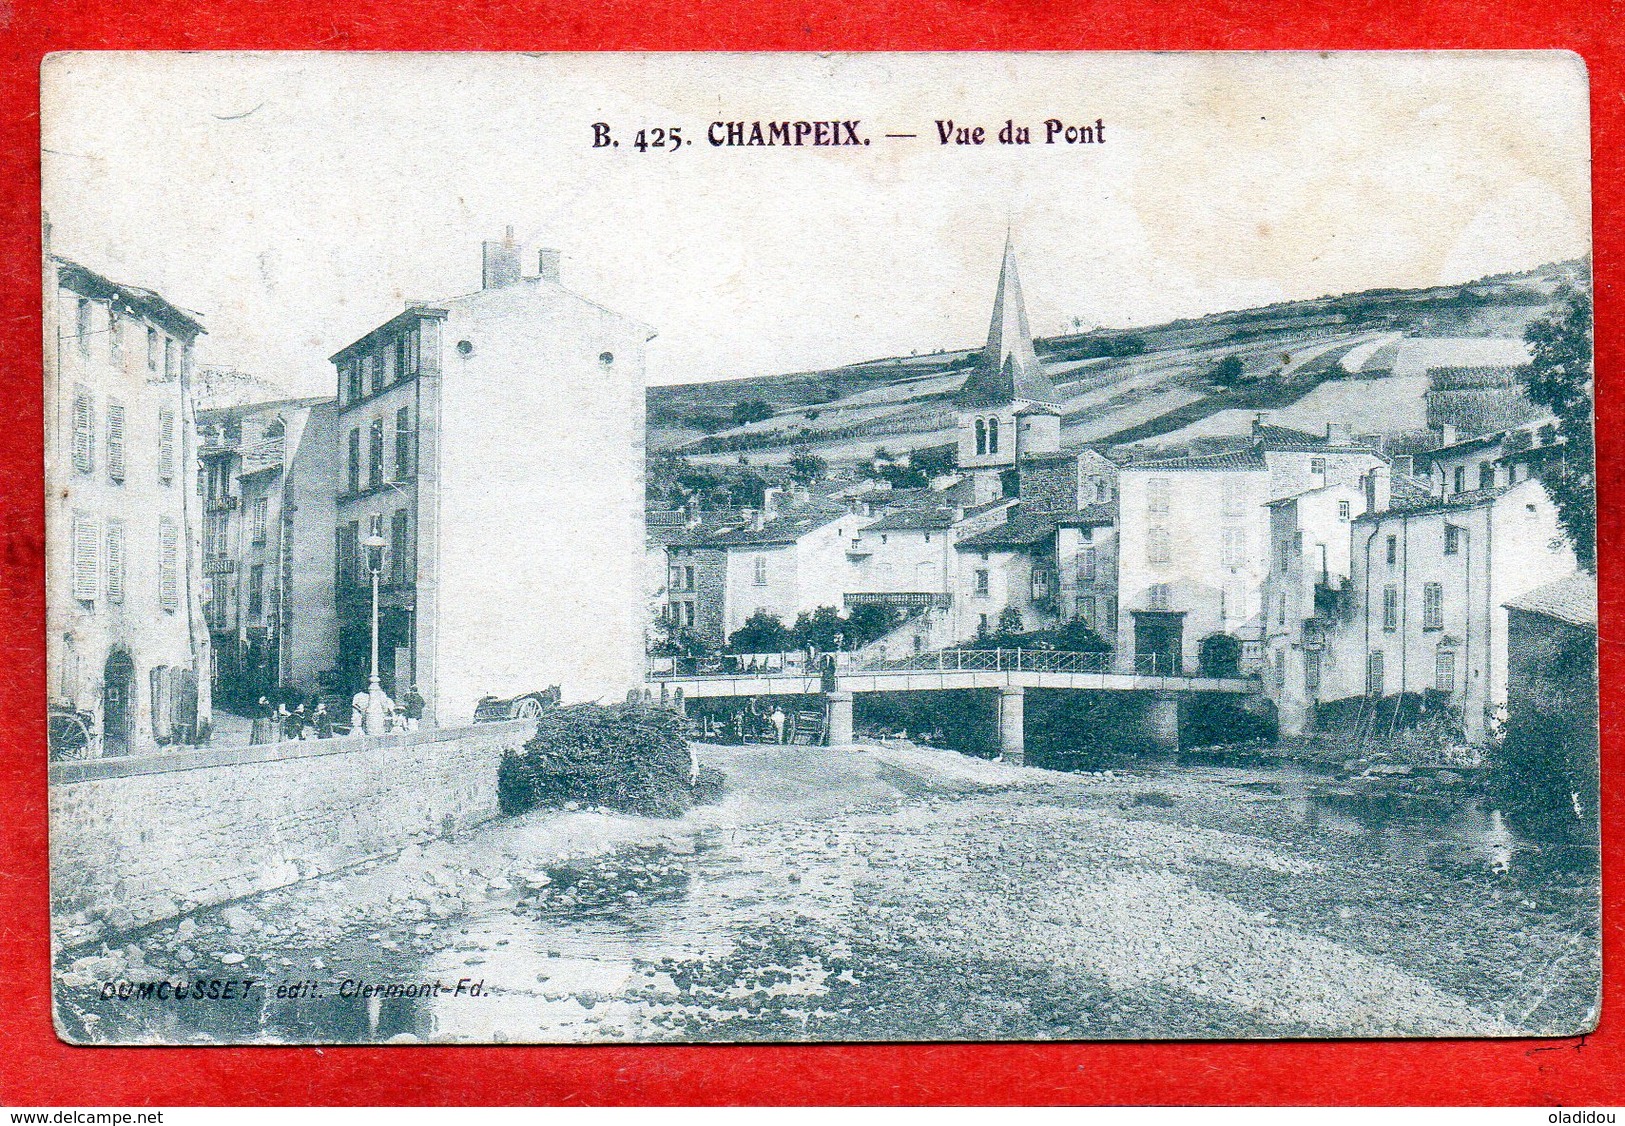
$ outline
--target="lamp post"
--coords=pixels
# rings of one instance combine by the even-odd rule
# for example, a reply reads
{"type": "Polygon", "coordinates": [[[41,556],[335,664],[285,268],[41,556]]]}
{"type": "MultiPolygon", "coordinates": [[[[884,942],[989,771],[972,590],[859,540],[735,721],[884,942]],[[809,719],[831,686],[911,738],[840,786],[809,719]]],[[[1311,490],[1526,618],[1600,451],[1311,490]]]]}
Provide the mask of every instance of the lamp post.
{"type": "Polygon", "coordinates": [[[363,542],[371,579],[371,611],[370,628],[371,632],[370,665],[367,706],[364,715],[364,729],[368,735],[382,734],[388,725],[379,673],[379,587],[384,555],[388,545],[380,533],[381,517],[375,514],[371,518],[371,533],[363,542]]]}

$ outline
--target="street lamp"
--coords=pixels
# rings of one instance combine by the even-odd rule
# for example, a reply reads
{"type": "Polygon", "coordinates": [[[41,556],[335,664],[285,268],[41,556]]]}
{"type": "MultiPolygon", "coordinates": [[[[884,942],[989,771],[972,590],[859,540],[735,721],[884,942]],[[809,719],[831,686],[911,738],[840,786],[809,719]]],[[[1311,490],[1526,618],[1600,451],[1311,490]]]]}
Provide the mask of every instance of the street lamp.
{"type": "Polygon", "coordinates": [[[371,578],[371,649],[367,707],[364,716],[364,731],[370,735],[382,734],[388,724],[379,673],[379,586],[385,551],[388,545],[380,533],[381,517],[374,513],[371,517],[371,534],[361,543],[366,552],[367,565],[371,578]]]}

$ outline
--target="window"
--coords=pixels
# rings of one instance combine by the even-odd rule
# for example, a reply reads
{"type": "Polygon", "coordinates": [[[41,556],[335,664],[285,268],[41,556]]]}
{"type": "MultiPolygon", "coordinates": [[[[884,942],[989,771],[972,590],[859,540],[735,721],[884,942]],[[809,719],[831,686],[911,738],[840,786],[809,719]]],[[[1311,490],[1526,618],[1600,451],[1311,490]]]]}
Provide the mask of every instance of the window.
{"type": "Polygon", "coordinates": [[[1287,607],[1287,596],[1284,591],[1278,596],[1277,611],[1277,623],[1278,627],[1284,627],[1286,619],[1287,607]]]}
{"type": "Polygon", "coordinates": [[[984,419],[977,419],[975,423],[975,436],[976,454],[981,457],[987,453],[986,424],[984,419]]]}
{"type": "Polygon", "coordinates": [[[761,586],[767,585],[767,557],[763,555],[757,555],[754,560],[753,579],[754,585],[761,586]]]}
{"type": "Polygon", "coordinates": [[[176,461],[176,416],[172,410],[162,409],[159,416],[159,440],[158,473],[160,481],[166,484],[172,483],[174,477],[176,461]]]}
{"type": "Polygon", "coordinates": [[[100,530],[96,520],[86,516],[74,516],[72,551],[73,557],[73,595],[76,600],[93,603],[98,596],[100,563],[98,555],[100,530]]]}
{"type": "Polygon", "coordinates": [[[1453,492],[1458,493],[1466,492],[1466,471],[1465,466],[1455,466],[1453,476],[1453,492]]]}
{"type": "Polygon", "coordinates": [[[1556,441],[1556,427],[1550,423],[1539,427],[1538,434],[1539,443],[1543,445],[1549,445],[1556,441]]]}
{"type": "Polygon", "coordinates": [[[985,635],[989,630],[989,616],[985,613],[978,614],[978,632],[985,635]]]}
{"type": "Polygon", "coordinates": [[[1398,627],[1399,605],[1399,593],[1397,587],[1393,585],[1387,585],[1383,591],[1382,628],[1386,631],[1395,631],[1398,627]]]}
{"type": "Polygon", "coordinates": [[[382,418],[377,418],[370,423],[368,448],[369,460],[368,485],[370,489],[378,489],[382,487],[385,476],[384,459],[385,455],[384,436],[384,424],[382,418]]]}
{"type": "Polygon", "coordinates": [[[1310,466],[1310,472],[1314,475],[1324,476],[1326,469],[1326,459],[1322,457],[1316,457],[1311,459],[1310,466]]]}
{"type": "Polygon", "coordinates": [[[110,362],[116,367],[122,368],[123,362],[122,333],[123,329],[122,320],[115,309],[110,308],[108,336],[110,362]]]}
{"type": "Polygon", "coordinates": [[[988,453],[996,455],[999,451],[999,436],[1000,426],[998,418],[990,418],[988,422],[987,431],[988,453]]]}
{"type": "Polygon", "coordinates": [[[1148,514],[1168,514],[1171,491],[1170,482],[1167,478],[1150,478],[1146,484],[1146,510],[1148,514]]]}
{"type": "Polygon", "coordinates": [[[385,387],[391,386],[396,381],[398,356],[398,350],[395,343],[385,347],[382,353],[380,362],[381,372],[381,385],[385,387]]]}
{"type": "MultiPolygon", "coordinates": [[[[1222,561],[1225,566],[1238,567],[1244,564],[1246,557],[1246,531],[1242,528],[1224,528],[1222,534],[1222,561]]],[[[1283,559],[1287,558],[1283,551],[1283,559]]]]}
{"type": "Polygon", "coordinates": [[[1082,549],[1080,554],[1079,573],[1081,582],[1092,583],[1096,581],[1098,571],[1097,550],[1093,545],[1082,549]]]}
{"type": "Polygon", "coordinates": [[[406,357],[404,368],[406,373],[414,375],[419,374],[421,362],[421,328],[413,327],[406,332],[403,338],[405,343],[406,357]]]}
{"type": "Polygon", "coordinates": [[[1443,592],[1442,583],[1430,582],[1423,585],[1423,630],[1443,630],[1443,592]]]}
{"type": "Polygon", "coordinates": [[[91,330],[91,304],[88,299],[80,298],[77,303],[75,317],[75,331],[78,350],[81,355],[88,356],[91,330]]]}
{"type": "Polygon", "coordinates": [[[1446,693],[1453,693],[1455,689],[1456,679],[1455,669],[1456,659],[1455,651],[1450,649],[1439,649],[1436,653],[1435,686],[1438,691],[1446,693]]]}
{"type": "Polygon", "coordinates": [[[1338,512],[1340,520],[1348,521],[1351,516],[1351,505],[1349,501],[1345,500],[1339,502],[1338,512]]]}
{"type": "Polygon", "coordinates": [[[225,511],[209,512],[205,523],[204,553],[207,558],[221,558],[227,555],[227,534],[229,522],[229,513],[225,511]]]}
{"type": "Polygon", "coordinates": [[[377,356],[371,352],[361,357],[361,392],[363,396],[370,395],[378,389],[377,376],[377,356]]]}
{"type": "Polygon", "coordinates": [[[974,573],[974,593],[979,596],[987,596],[990,592],[990,571],[986,569],[976,569],[974,573]]]}
{"type": "Polygon", "coordinates": [[[1321,668],[1322,652],[1318,650],[1306,650],[1305,654],[1304,667],[1304,679],[1306,691],[1313,693],[1319,691],[1321,680],[1321,668]]]}
{"type": "Polygon", "coordinates": [[[1379,697],[1383,695],[1384,665],[1384,654],[1380,651],[1373,651],[1368,654],[1366,681],[1366,695],[1379,697]]]}
{"type": "Polygon", "coordinates": [[[264,565],[256,564],[250,567],[249,572],[248,606],[247,611],[250,616],[257,617],[263,615],[264,605],[264,565]]]}
{"type": "Polygon", "coordinates": [[[1169,584],[1159,583],[1152,586],[1149,591],[1148,598],[1148,609],[1154,611],[1168,611],[1171,603],[1171,589],[1169,584]]]}
{"type": "Polygon", "coordinates": [[[348,527],[341,526],[335,529],[334,553],[335,569],[335,586],[344,586],[353,579],[353,564],[349,554],[350,532],[348,527]]]}
{"type": "Polygon", "coordinates": [[[1093,630],[1097,624],[1096,615],[1096,599],[1091,595],[1078,596],[1077,605],[1077,618],[1093,630]]]}
{"type": "Polygon", "coordinates": [[[411,574],[409,544],[409,515],[404,509],[392,514],[390,541],[391,545],[390,582],[396,584],[403,584],[410,581],[411,574]]]}
{"type": "Polygon", "coordinates": [[[340,366],[340,385],[342,402],[347,405],[361,398],[360,368],[358,359],[352,358],[343,362],[340,366]]]}
{"type": "Polygon", "coordinates": [[[161,353],[160,335],[157,329],[149,326],[147,333],[147,367],[150,372],[158,373],[161,353]]]}
{"type": "Polygon", "coordinates": [[[1030,578],[1031,602],[1041,602],[1047,599],[1049,595],[1049,586],[1047,573],[1039,569],[1035,569],[1031,574],[1030,578]]]}
{"type": "Polygon", "coordinates": [[[125,479],[126,469],[125,424],[125,407],[114,399],[108,402],[107,429],[107,466],[110,479],[116,482],[121,482],[125,479]]]}
{"type": "Polygon", "coordinates": [[[1480,464],[1479,475],[1479,490],[1485,490],[1495,489],[1496,473],[1494,463],[1486,461],[1480,464]]]}
{"type": "Polygon", "coordinates": [[[89,473],[94,470],[95,424],[94,401],[89,391],[81,388],[75,390],[73,410],[73,429],[72,452],[74,467],[78,472],[89,473]]]}
{"type": "Polygon", "coordinates": [[[1156,566],[1171,564],[1171,539],[1167,528],[1155,527],[1148,530],[1146,543],[1147,563],[1156,566]]]}
{"type": "Polygon", "coordinates": [[[345,573],[345,581],[352,583],[361,583],[366,577],[364,570],[365,565],[360,546],[361,539],[359,521],[350,521],[344,530],[346,539],[344,547],[344,556],[348,564],[345,573]]]}
{"type": "Polygon", "coordinates": [[[409,480],[414,474],[413,442],[414,436],[411,425],[410,407],[402,407],[396,412],[395,425],[395,480],[400,481],[409,480]]]}
{"type": "Polygon", "coordinates": [[[347,458],[347,484],[349,493],[354,494],[360,492],[360,433],[358,429],[352,429],[349,435],[347,458]]]}
{"type": "Polygon", "coordinates": [[[1223,480],[1222,490],[1223,494],[1223,511],[1225,515],[1233,516],[1244,515],[1246,511],[1244,481],[1228,477],[1223,480]]]}
{"type": "Polygon", "coordinates": [[[685,565],[683,571],[684,589],[692,592],[695,588],[695,567],[691,565],[685,565]]]}
{"type": "Polygon", "coordinates": [[[255,500],[252,509],[251,529],[252,533],[252,542],[256,544],[262,544],[266,542],[267,536],[268,512],[268,498],[262,497],[255,500]]]}
{"type": "Polygon", "coordinates": [[[1387,564],[1392,565],[1397,564],[1397,537],[1393,535],[1386,536],[1385,558],[1387,564]]]}
{"type": "Polygon", "coordinates": [[[1457,526],[1446,524],[1444,528],[1444,554],[1449,555],[1458,554],[1460,550],[1461,528],[1457,526]]]}
{"type": "Polygon", "coordinates": [[[179,375],[179,353],[178,342],[173,338],[165,336],[164,341],[164,374],[166,379],[176,379],[179,375]]]}
{"type": "Polygon", "coordinates": [[[109,519],[106,531],[106,568],[107,598],[110,603],[119,604],[124,602],[126,573],[125,550],[125,527],[121,520],[109,519]]]}
{"type": "Polygon", "coordinates": [[[161,609],[172,612],[178,608],[180,595],[179,558],[179,531],[176,522],[169,517],[160,518],[159,529],[159,588],[161,609]]]}

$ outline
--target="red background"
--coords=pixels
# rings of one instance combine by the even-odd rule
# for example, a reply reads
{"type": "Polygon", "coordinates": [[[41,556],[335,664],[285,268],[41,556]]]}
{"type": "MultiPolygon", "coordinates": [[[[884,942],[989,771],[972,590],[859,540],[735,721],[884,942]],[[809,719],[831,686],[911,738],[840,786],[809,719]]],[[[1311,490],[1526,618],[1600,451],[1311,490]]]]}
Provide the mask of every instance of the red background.
{"type": "MultiPolygon", "coordinates": [[[[1301,0],[1276,7],[1237,0],[1107,0],[1069,6],[1033,0],[939,0],[887,6],[867,0],[733,0],[729,2],[381,0],[191,3],[0,0],[0,354],[5,383],[0,415],[0,819],[0,1103],[15,1105],[715,1103],[1606,1104],[1625,1101],[1620,959],[1621,680],[1625,659],[1617,634],[1620,573],[1610,560],[1622,523],[1612,506],[1625,472],[1625,401],[1613,375],[1625,344],[1617,327],[1625,134],[1625,64],[1618,27],[1625,3],[1301,0]],[[1599,445],[1604,777],[1605,999],[1601,1029],[1582,1041],[1486,1041],[733,1047],[80,1049],[57,1042],[50,1023],[44,723],[38,67],[44,53],[74,49],[637,50],[1569,48],[1586,58],[1592,79],[1599,445]]],[[[1540,122],[1507,123],[1503,129],[1540,129],[1540,122]]]]}

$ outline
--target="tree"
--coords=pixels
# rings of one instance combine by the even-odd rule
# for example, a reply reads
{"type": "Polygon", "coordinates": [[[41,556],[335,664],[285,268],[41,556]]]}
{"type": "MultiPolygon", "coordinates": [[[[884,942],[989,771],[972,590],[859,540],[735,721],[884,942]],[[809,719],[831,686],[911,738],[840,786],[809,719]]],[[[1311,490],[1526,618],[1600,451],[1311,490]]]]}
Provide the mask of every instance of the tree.
{"type": "Polygon", "coordinates": [[[1594,573],[1596,565],[1595,449],[1593,424],[1592,301],[1588,292],[1569,292],[1561,309],[1551,316],[1530,323],[1524,334],[1533,358],[1523,382],[1528,399],[1554,412],[1565,443],[1562,461],[1542,475],[1542,483],[1558,509],[1559,521],[1582,569],[1594,573]]]}
{"type": "Polygon", "coordinates": [[[1199,648],[1199,669],[1204,677],[1231,678],[1239,676],[1242,645],[1239,639],[1227,633],[1215,632],[1202,639],[1199,648]]]}
{"type": "Polygon", "coordinates": [[[791,641],[798,646],[811,646],[822,653],[838,649],[836,638],[846,634],[846,624],[834,606],[820,606],[810,613],[801,612],[791,632],[791,641]]]}
{"type": "Polygon", "coordinates": [[[792,480],[802,484],[809,485],[823,479],[829,469],[826,459],[809,450],[801,450],[789,461],[789,469],[792,480]]]}
{"type": "Polygon", "coordinates": [[[728,640],[729,652],[751,654],[780,653],[790,648],[791,637],[781,619],[764,609],[757,609],[728,640]]]}
{"type": "Polygon", "coordinates": [[[914,451],[910,456],[910,466],[926,479],[942,476],[952,473],[957,469],[957,445],[946,445],[914,451]]]}
{"type": "Polygon", "coordinates": [[[1242,361],[1239,356],[1232,354],[1224,357],[1215,363],[1209,372],[1208,377],[1210,381],[1223,387],[1232,387],[1241,382],[1244,374],[1244,369],[1242,361]]]}
{"type": "Polygon", "coordinates": [[[997,628],[999,634],[1007,636],[1020,635],[1024,630],[1024,622],[1021,612],[1013,606],[1006,606],[999,615],[997,628]]]}
{"type": "Polygon", "coordinates": [[[877,603],[861,603],[851,609],[846,625],[847,635],[852,646],[860,647],[883,637],[901,624],[902,614],[899,608],[877,603]]]}
{"type": "Polygon", "coordinates": [[[773,416],[774,410],[771,404],[759,399],[754,399],[736,402],[731,413],[735,426],[741,426],[756,422],[765,420],[773,416]]]}

